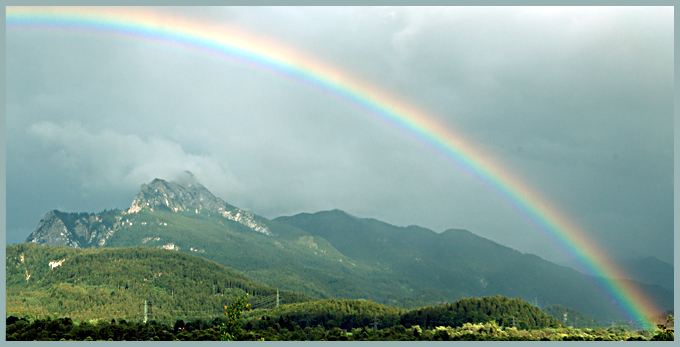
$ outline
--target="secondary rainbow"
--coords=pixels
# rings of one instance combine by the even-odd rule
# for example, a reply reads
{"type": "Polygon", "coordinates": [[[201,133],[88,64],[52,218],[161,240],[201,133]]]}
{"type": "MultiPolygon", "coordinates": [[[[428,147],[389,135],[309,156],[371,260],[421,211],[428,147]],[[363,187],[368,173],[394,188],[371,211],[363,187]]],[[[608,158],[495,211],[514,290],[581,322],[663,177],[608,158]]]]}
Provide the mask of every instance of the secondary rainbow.
{"type": "Polygon", "coordinates": [[[580,261],[582,266],[599,279],[599,286],[608,292],[630,319],[652,328],[654,324],[649,318],[660,312],[649,299],[627,283],[613,280],[626,277],[603,253],[579,226],[565,216],[522,181],[468,141],[427,114],[388,94],[354,76],[322,63],[315,59],[281,45],[227,26],[207,23],[176,16],[146,8],[91,7],[6,7],[6,29],[24,29],[81,31],[86,34],[113,35],[175,44],[277,73],[327,91],[361,108],[408,135],[416,138],[456,162],[464,169],[504,196],[506,200],[525,213],[546,233],[580,261]]]}

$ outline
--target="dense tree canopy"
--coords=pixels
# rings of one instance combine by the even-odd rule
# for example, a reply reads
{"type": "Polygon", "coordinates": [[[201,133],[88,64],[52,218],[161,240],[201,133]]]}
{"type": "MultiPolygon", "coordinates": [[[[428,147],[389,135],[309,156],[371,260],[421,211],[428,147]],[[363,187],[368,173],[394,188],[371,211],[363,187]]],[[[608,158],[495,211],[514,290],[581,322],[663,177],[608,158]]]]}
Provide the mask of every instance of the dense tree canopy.
{"type": "MultiPolygon", "coordinates": [[[[495,340],[500,341],[523,340],[584,341],[611,341],[662,339],[672,338],[672,331],[654,334],[649,331],[634,332],[623,329],[600,329],[548,328],[528,330],[498,326],[495,322],[474,324],[467,323],[459,327],[449,327],[441,326],[429,329],[418,326],[406,327],[400,324],[385,328],[374,330],[369,327],[342,329],[338,327],[329,328],[319,325],[303,327],[283,316],[276,320],[268,317],[261,320],[249,321],[235,337],[238,341],[255,341],[259,340],[278,341],[441,341],[468,340],[495,340]]],[[[163,341],[220,341],[219,325],[223,323],[223,319],[215,319],[210,322],[200,320],[188,322],[178,321],[173,325],[159,324],[153,321],[148,324],[119,320],[88,322],[74,322],[68,318],[53,319],[49,318],[29,320],[10,316],[7,320],[7,341],[30,341],[34,340],[47,341],[140,341],[144,340],[163,341]]]]}
{"type": "MultiPolygon", "coordinates": [[[[254,307],[273,307],[276,303],[277,289],[260,284],[241,273],[200,257],[161,249],[136,247],[91,249],[75,249],[67,247],[46,247],[33,244],[7,246],[7,298],[6,303],[7,313],[21,317],[70,317],[77,320],[112,319],[139,320],[143,312],[142,306],[145,300],[151,302],[153,318],[160,322],[171,324],[179,318],[187,320],[211,319],[220,314],[220,308],[246,293],[250,294],[249,301],[254,307]],[[52,268],[48,263],[62,260],[64,265],[52,268]]],[[[283,304],[311,300],[310,296],[279,290],[279,302],[283,304]]]]}

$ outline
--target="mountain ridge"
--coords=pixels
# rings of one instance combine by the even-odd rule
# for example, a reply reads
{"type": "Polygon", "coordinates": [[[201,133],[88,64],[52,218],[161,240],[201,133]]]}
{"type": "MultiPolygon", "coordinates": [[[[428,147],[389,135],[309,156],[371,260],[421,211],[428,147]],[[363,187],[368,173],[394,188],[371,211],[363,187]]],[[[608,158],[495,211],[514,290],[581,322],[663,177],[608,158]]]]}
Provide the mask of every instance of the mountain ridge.
{"type": "Polygon", "coordinates": [[[26,242],[31,242],[46,245],[58,246],[60,245],[78,248],[97,246],[104,246],[120,224],[122,217],[112,216],[116,220],[109,223],[105,222],[110,219],[111,215],[119,214],[121,210],[114,210],[104,211],[97,214],[81,212],[82,213],[71,213],[52,210],[47,213],[40,221],[36,230],[27,237],[26,242]]]}
{"type": "MultiPolygon", "coordinates": [[[[42,244],[87,248],[142,246],[155,247],[194,254],[234,268],[265,284],[322,298],[365,299],[406,308],[454,301],[463,297],[503,295],[514,296],[549,304],[562,304],[603,320],[613,319],[619,314],[592,285],[592,280],[572,269],[557,265],[531,254],[525,254],[463,229],[448,229],[441,233],[417,226],[398,227],[372,218],[358,218],[338,209],[278,218],[270,220],[226,203],[202,186],[191,173],[187,172],[174,181],[155,179],[148,184],[143,184],[127,211],[111,210],[98,213],[70,213],[49,211],[26,241],[42,244]]],[[[672,306],[672,293],[642,285],[640,288],[659,294],[662,306],[672,306]]]]}
{"type": "MultiPolygon", "coordinates": [[[[312,214],[306,213],[288,217],[280,217],[275,220],[289,224],[325,238],[341,252],[353,258],[383,264],[384,259],[393,259],[388,267],[410,279],[437,279],[429,282],[431,287],[455,288],[482,296],[502,295],[521,297],[528,301],[537,301],[545,305],[560,303],[603,320],[608,321],[599,311],[605,310],[600,301],[606,301],[592,284],[598,281],[569,267],[555,264],[533,254],[523,253],[463,229],[449,229],[441,233],[417,226],[399,227],[368,218],[357,218],[335,210],[312,214]],[[401,245],[394,244],[384,245],[385,235],[393,235],[401,241],[401,245]],[[357,235],[355,239],[349,238],[352,234],[357,235]],[[409,257],[417,261],[408,261],[409,257]]],[[[672,293],[652,285],[643,286],[635,284],[641,290],[653,294],[658,302],[665,302],[661,306],[672,306],[672,293]]]]}

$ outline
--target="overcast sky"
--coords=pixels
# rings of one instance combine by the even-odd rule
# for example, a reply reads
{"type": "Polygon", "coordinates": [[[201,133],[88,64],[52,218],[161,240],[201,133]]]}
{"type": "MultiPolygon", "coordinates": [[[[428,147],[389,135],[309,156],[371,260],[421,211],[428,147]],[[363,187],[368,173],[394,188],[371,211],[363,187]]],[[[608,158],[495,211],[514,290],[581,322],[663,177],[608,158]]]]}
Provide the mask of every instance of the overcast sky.
{"type": "MultiPolygon", "coordinates": [[[[165,43],[71,31],[6,29],[7,170],[7,244],[23,242],[49,210],[98,212],[110,208],[128,208],[141,185],[157,177],[171,180],[178,172],[189,170],[216,195],[234,205],[269,218],[338,208],[359,217],[373,217],[399,226],[418,225],[440,232],[450,228],[462,228],[507,246],[563,263],[566,255],[526,217],[486,185],[465,172],[459,163],[326,91],[270,71],[165,43]]],[[[420,109],[462,135],[530,185],[588,233],[610,256],[653,256],[673,264],[673,7],[657,8],[375,8],[227,7],[223,8],[163,8],[156,11],[206,23],[222,23],[316,58],[325,64],[362,78],[368,83],[420,109]]]]}

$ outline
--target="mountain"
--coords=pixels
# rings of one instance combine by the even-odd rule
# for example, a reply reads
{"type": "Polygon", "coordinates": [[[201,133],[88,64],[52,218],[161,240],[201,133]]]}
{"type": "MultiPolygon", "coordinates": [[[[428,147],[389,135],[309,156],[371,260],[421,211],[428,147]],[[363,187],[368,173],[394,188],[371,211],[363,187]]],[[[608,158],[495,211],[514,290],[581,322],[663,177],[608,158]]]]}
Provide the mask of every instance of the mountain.
{"type": "MultiPolygon", "coordinates": [[[[189,172],[173,181],[158,179],[143,185],[127,210],[111,210],[98,213],[70,213],[49,211],[26,241],[35,243],[83,248],[120,247],[154,247],[197,255],[245,273],[259,283],[320,298],[361,299],[407,308],[413,308],[450,302],[466,297],[503,295],[521,298],[544,305],[559,304],[573,308],[603,321],[621,320],[620,311],[596,287],[595,280],[568,268],[556,265],[533,255],[521,253],[464,230],[450,229],[441,234],[418,226],[398,227],[373,219],[358,218],[338,210],[269,219],[235,207],[216,197],[189,172]]],[[[663,308],[673,307],[672,291],[640,283],[640,290],[654,294],[653,299],[663,308]]]]}
{"type": "Polygon", "coordinates": [[[197,214],[206,211],[220,215],[225,218],[242,224],[253,230],[268,235],[272,235],[262,219],[250,212],[244,211],[228,204],[221,199],[216,197],[197,181],[191,172],[186,171],[174,182],[169,182],[159,179],[154,179],[149,185],[143,184],[140,191],[133,201],[127,213],[136,213],[147,207],[153,213],[154,208],[170,210],[174,212],[185,211],[193,211],[197,214]]]}
{"type": "MultiPolygon", "coordinates": [[[[120,248],[77,249],[57,246],[43,246],[30,243],[6,246],[6,315],[25,316],[64,316],[79,320],[122,318],[128,320],[139,320],[145,299],[151,302],[153,318],[158,321],[172,324],[178,319],[213,318],[224,314],[222,307],[246,293],[250,293],[249,302],[256,308],[270,308],[276,305],[277,289],[260,284],[242,273],[197,256],[161,249],[136,247],[120,248]]],[[[278,295],[280,303],[292,303],[310,301],[312,297],[281,290],[278,295]]]]}
{"type": "Polygon", "coordinates": [[[60,245],[72,247],[128,247],[133,246],[156,247],[198,255],[246,273],[262,283],[319,297],[370,298],[383,303],[390,294],[389,275],[381,273],[375,268],[356,263],[336,250],[323,238],[313,236],[302,230],[264,218],[226,203],[212,194],[189,173],[172,182],[158,179],[143,185],[128,210],[106,211],[96,214],[49,211],[26,241],[46,245],[60,245]],[[100,229],[107,230],[103,238],[100,229]]]}
{"type": "MultiPolygon", "coordinates": [[[[352,258],[392,272],[399,282],[409,283],[422,292],[439,293],[445,302],[457,297],[503,295],[521,298],[544,305],[559,304],[573,308],[603,321],[618,320],[615,306],[608,304],[612,300],[604,296],[595,283],[596,279],[584,275],[568,267],[560,266],[530,254],[524,254],[464,230],[451,229],[439,234],[427,229],[415,226],[397,227],[374,219],[358,218],[338,210],[310,214],[305,213],[290,217],[279,217],[274,220],[308,231],[311,235],[323,237],[340,252],[352,258]]],[[[668,308],[673,306],[673,292],[657,286],[631,282],[639,290],[648,294],[659,307],[668,308]]]]}
{"type": "Polygon", "coordinates": [[[106,246],[108,241],[115,232],[131,225],[130,218],[124,216],[138,213],[144,210],[151,212],[155,210],[178,212],[211,213],[243,225],[255,231],[271,236],[271,233],[261,218],[250,212],[244,211],[228,204],[215,196],[197,181],[191,172],[186,171],[174,182],[169,182],[159,179],[154,179],[151,183],[142,185],[140,191],[134,198],[130,207],[127,211],[114,210],[104,211],[98,214],[88,213],[66,213],[54,210],[47,213],[40,222],[36,230],[25,241],[46,245],[61,245],[78,248],[97,247],[106,246]]]}

